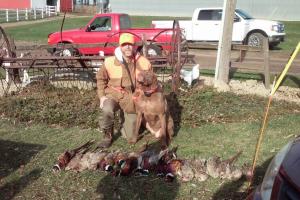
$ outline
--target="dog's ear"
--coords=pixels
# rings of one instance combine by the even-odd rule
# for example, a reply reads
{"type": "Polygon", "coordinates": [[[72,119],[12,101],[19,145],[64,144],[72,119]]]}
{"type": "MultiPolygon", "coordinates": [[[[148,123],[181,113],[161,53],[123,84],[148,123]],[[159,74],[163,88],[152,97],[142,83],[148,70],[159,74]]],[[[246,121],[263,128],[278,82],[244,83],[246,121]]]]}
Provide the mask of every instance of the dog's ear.
{"type": "Polygon", "coordinates": [[[157,87],[158,81],[156,74],[154,72],[150,72],[152,73],[152,85],[153,87],[157,87]]]}

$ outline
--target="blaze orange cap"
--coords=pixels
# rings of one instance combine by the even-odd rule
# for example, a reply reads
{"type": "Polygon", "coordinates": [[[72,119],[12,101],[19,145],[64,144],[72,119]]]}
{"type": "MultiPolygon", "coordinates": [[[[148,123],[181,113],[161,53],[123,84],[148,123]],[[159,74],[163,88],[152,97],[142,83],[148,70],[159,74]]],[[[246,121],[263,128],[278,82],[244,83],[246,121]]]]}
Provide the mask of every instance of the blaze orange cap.
{"type": "Polygon", "coordinates": [[[126,43],[131,44],[133,45],[135,41],[134,40],[134,36],[132,34],[128,33],[122,33],[120,36],[119,41],[119,45],[122,45],[126,43]]]}

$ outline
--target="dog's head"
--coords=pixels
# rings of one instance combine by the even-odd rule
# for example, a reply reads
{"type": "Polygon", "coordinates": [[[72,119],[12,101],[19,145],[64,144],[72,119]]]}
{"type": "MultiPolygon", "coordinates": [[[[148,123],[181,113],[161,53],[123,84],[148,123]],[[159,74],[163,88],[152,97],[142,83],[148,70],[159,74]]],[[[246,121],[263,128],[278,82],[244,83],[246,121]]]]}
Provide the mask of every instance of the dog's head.
{"type": "Polygon", "coordinates": [[[151,71],[142,71],[138,74],[137,79],[137,89],[139,89],[143,91],[146,96],[149,96],[156,91],[159,85],[158,86],[158,81],[156,75],[151,71]]]}

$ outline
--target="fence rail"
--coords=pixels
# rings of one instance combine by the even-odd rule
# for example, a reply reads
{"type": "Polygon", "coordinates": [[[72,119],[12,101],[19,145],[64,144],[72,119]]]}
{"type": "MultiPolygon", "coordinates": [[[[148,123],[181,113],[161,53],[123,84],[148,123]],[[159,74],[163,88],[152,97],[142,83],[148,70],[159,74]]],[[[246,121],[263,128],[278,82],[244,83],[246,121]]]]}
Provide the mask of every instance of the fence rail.
{"type": "Polygon", "coordinates": [[[28,20],[32,20],[41,19],[53,16],[55,16],[58,14],[57,11],[56,6],[47,6],[42,8],[22,9],[0,9],[0,22],[11,22],[28,20]]]}

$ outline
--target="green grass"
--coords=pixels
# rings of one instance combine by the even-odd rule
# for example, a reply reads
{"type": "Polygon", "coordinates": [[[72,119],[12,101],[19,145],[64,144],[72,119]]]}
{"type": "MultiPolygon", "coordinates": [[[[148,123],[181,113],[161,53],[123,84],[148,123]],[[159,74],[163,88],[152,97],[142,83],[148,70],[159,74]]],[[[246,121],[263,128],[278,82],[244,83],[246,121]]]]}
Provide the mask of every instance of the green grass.
{"type": "Polygon", "coordinates": [[[281,43],[279,43],[281,44],[277,47],[283,50],[292,51],[300,41],[300,22],[293,21],[295,22],[284,22],[285,28],[286,30],[286,34],[285,41],[281,43]]]}
{"type": "MultiPolygon", "coordinates": [[[[0,199],[6,199],[15,198],[30,199],[34,198],[43,199],[102,199],[115,199],[114,196],[121,196],[121,199],[190,199],[194,197],[205,200],[210,198],[219,199],[229,198],[238,199],[239,193],[244,192],[246,188],[246,182],[242,180],[238,182],[215,179],[210,179],[201,183],[195,181],[184,183],[177,180],[171,183],[166,183],[162,180],[152,176],[143,178],[125,177],[114,177],[103,172],[87,171],[80,173],[67,172],[53,173],[50,168],[56,161],[57,156],[66,149],[74,148],[91,139],[99,140],[100,136],[98,130],[74,128],[52,128],[48,126],[35,124],[29,126],[22,124],[15,124],[11,121],[0,120],[1,155],[6,154],[5,165],[0,164],[1,168],[0,199]],[[11,157],[16,153],[17,157],[11,157]]],[[[260,122],[238,122],[240,123],[216,124],[210,124],[197,128],[182,128],[172,143],[173,146],[179,145],[178,154],[180,158],[191,158],[196,157],[207,158],[213,155],[217,155],[227,158],[231,156],[239,150],[244,151],[237,164],[241,166],[244,162],[251,163],[260,122]]],[[[263,142],[258,164],[258,168],[265,170],[266,162],[289,140],[288,135],[295,134],[300,127],[299,120],[299,115],[282,115],[271,120],[263,142]]],[[[123,139],[119,138],[114,144],[112,149],[120,149],[131,151],[138,147],[129,147],[123,139]]],[[[263,174],[259,174],[257,178],[261,181],[263,174]]],[[[139,146],[146,141],[141,141],[135,146],[139,146]]]]}
{"type": "MultiPolygon", "coordinates": [[[[48,34],[54,32],[60,31],[61,23],[62,23],[62,19],[63,18],[52,21],[43,22],[35,24],[22,25],[15,27],[7,28],[6,31],[13,36],[15,40],[24,41],[36,42],[41,43],[47,43],[48,34]]],[[[81,17],[79,18],[66,18],[65,21],[64,26],[64,30],[69,29],[78,28],[82,27],[87,24],[90,19],[89,17],[81,17]]]]}
{"type": "MultiPolygon", "coordinates": [[[[171,183],[167,183],[153,176],[136,178],[132,177],[114,177],[103,172],[87,171],[80,173],[67,172],[53,173],[50,168],[56,161],[58,155],[67,149],[72,149],[92,139],[99,141],[101,137],[97,123],[101,114],[98,109],[98,102],[95,91],[79,91],[75,89],[62,89],[56,90],[51,87],[37,87],[33,86],[13,96],[0,99],[0,153],[4,162],[0,162],[0,199],[114,199],[118,198],[127,199],[190,199],[194,197],[205,200],[210,199],[241,199],[246,189],[246,180],[228,181],[211,178],[201,183],[195,181],[184,183],[177,180],[171,183]]],[[[173,140],[171,146],[179,146],[178,151],[179,158],[207,158],[214,155],[220,156],[225,159],[230,157],[241,149],[243,153],[236,164],[240,166],[246,163],[251,164],[255,146],[260,126],[266,99],[249,96],[238,96],[231,93],[217,93],[211,88],[205,88],[201,90],[193,90],[179,95],[178,100],[171,104],[176,123],[180,122],[180,128],[177,135],[173,140]]],[[[261,181],[263,174],[270,159],[280,148],[297,134],[300,127],[299,105],[278,101],[274,101],[271,106],[270,119],[263,142],[258,163],[256,178],[257,182],[261,181]]],[[[146,141],[145,137],[135,145],[129,146],[123,138],[118,138],[110,149],[132,151],[139,149],[146,141]]]]}

